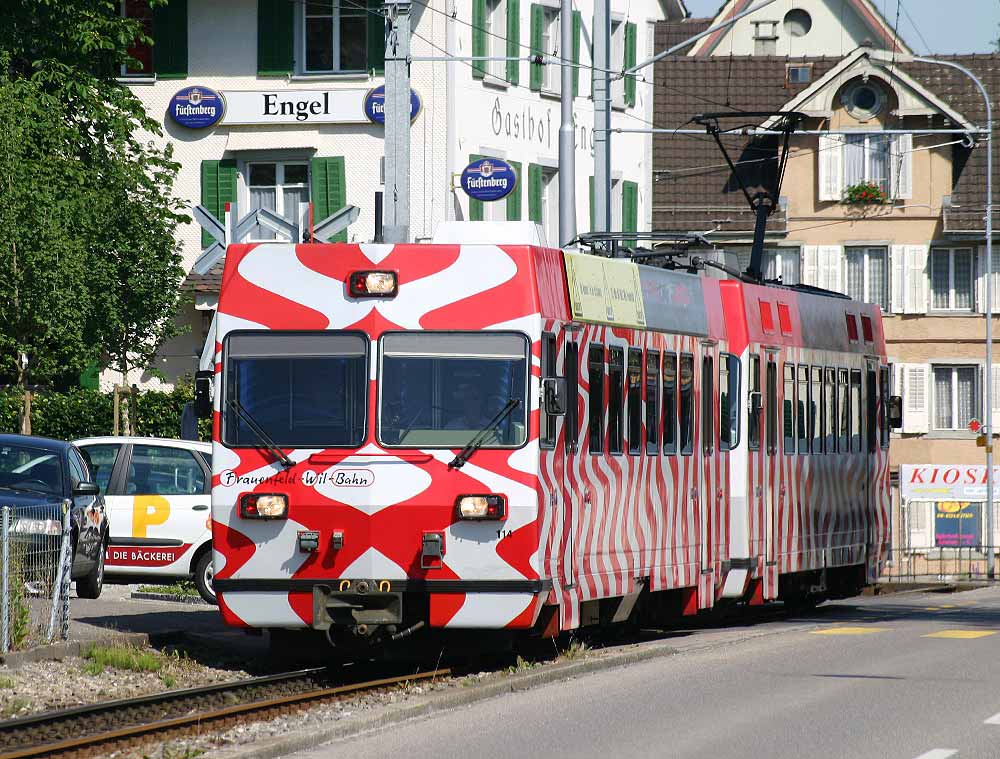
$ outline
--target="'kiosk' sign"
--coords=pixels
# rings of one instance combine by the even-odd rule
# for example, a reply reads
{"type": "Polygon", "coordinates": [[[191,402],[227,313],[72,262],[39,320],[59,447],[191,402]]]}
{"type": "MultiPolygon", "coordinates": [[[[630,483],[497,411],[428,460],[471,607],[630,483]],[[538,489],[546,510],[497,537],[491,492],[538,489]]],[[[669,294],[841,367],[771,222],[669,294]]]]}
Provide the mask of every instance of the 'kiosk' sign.
{"type": "Polygon", "coordinates": [[[517,180],[516,172],[510,164],[500,159],[494,158],[483,158],[472,162],[463,171],[461,177],[461,185],[466,194],[474,199],[487,202],[500,200],[508,195],[514,190],[517,180]]]}

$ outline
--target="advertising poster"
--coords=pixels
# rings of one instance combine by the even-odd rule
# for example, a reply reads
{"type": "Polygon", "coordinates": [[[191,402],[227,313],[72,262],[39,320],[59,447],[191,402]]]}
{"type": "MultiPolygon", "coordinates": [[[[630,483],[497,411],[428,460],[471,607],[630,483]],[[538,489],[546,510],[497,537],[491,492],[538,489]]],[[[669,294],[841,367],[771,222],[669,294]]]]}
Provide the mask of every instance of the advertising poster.
{"type": "Polygon", "coordinates": [[[935,503],[935,546],[940,547],[977,547],[981,545],[981,536],[982,504],[978,502],[956,501],[943,501],[935,503]]]}

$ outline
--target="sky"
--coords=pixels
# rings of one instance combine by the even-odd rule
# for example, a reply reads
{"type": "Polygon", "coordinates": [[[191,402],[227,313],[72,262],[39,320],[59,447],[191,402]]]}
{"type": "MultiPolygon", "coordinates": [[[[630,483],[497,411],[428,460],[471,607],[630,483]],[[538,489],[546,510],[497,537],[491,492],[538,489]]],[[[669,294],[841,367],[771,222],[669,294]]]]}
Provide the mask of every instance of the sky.
{"type": "MultiPolygon", "coordinates": [[[[1000,0],[874,0],[875,4],[892,26],[895,22],[897,1],[902,5],[899,15],[900,34],[909,47],[919,54],[940,54],[986,52],[993,52],[993,42],[1000,34],[1000,0]]],[[[722,4],[722,0],[684,0],[693,17],[713,16],[722,4]]],[[[836,3],[843,0],[827,0],[836,3]]]]}

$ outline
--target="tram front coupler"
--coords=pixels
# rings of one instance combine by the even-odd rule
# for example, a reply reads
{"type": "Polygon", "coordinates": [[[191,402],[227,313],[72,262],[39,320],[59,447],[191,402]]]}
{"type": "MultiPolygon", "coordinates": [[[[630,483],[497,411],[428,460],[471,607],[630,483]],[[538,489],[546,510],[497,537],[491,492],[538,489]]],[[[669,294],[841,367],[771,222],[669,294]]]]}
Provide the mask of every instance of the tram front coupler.
{"type": "Polygon", "coordinates": [[[334,628],[351,630],[357,637],[371,637],[383,626],[393,626],[395,631],[402,622],[403,601],[401,592],[392,592],[390,582],[386,580],[354,579],[343,579],[330,585],[318,584],[313,588],[313,629],[328,630],[334,628]]]}

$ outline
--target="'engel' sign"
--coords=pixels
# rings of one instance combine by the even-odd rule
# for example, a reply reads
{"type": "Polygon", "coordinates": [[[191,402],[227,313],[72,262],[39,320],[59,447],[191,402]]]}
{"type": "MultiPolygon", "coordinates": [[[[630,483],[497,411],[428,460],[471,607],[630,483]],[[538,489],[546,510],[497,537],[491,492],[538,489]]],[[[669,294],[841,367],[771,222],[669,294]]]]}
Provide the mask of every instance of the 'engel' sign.
{"type": "Polygon", "coordinates": [[[474,199],[487,202],[500,200],[508,195],[514,190],[517,180],[516,172],[510,164],[498,158],[482,158],[472,162],[463,171],[461,177],[461,185],[466,194],[474,199]]]}
{"type": "MultiPolygon", "coordinates": [[[[902,498],[909,501],[986,501],[986,467],[974,465],[910,465],[900,464],[900,493],[902,498]]],[[[997,486],[995,497],[1000,495],[1000,467],[994,467],[994,480],[997,486]]]]}

